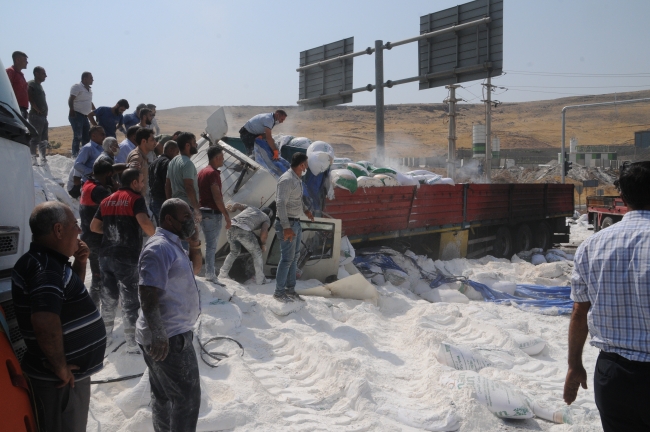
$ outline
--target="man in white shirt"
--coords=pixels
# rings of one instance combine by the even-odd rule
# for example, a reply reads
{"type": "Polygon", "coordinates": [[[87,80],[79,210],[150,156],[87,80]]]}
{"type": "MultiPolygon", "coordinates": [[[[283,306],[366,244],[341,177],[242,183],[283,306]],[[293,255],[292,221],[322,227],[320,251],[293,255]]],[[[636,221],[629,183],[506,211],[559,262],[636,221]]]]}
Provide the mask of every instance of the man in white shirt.
{"type": "Polygon", "coordinates": [[[91,72],[84,72],[81,77],[81,82],[73,85],[70,91],[70,95],[68,100],[69,112],[69,120],[73,130],[72,153],[72,157],[77,157],[82,143],[87,143],[90,139],[89,135],[90,125],[87,115],[96,108],[92,102],[92,93],[91,86],[94,80],[91,72]]]}
{"type": "Polygon", "coordinates": [[[283,123],[287,117],[287,113],[283,110],[276,110],[275,112],[259,114],[251,118],[239,131],[240,135],[249,156],[253,156],[254,142],[258,136],[263,136],[273,153],[273,160],[279,160],[279,150],[275,143],[271,133],[273,128],[276,124],[283,123]]]}

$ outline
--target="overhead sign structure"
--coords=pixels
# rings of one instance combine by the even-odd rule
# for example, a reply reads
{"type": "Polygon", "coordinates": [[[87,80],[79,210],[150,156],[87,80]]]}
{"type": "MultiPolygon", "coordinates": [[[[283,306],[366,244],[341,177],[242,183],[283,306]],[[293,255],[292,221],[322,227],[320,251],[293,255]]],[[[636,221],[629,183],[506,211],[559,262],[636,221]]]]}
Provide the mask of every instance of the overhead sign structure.
{"type": "Polygon", "coordinates": [[[489,22],[465,28],[451,33],[447,32],[418,41],[418,64],[419,76],[427,79],[420,81],[420,90],[486,78],[488,76],[494,77],[502,74],[503,60],[503,0],[477,0],[420,17],[420,33],[423,35],[454,26],[476,21],[489,16],[489,22]]]}
{"type": "Polygon", "coordinates": [[[353,53],[354,43],[354,37],[342,40],[307,50],[300,53],[300,59],[299,96],[300,100],[310,100],[309,102],[299,104],[306,109],[320,108],[352,102],[352,94],[339,93],[352,89],[353,77],[353,59],[349,57],[337,59],[342,56],[353,53]],[[301,70],[302,67],[312,65],[316,63],[321,63],[318,67],[305,68],[301,70]],[[324,95],[328,97],[321,99],[324,95]]]}

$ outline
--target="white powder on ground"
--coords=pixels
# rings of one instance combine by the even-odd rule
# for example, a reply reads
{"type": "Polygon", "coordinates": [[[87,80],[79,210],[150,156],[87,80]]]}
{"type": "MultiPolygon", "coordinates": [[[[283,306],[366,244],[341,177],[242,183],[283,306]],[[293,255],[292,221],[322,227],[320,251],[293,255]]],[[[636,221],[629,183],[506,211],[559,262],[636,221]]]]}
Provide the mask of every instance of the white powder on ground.
{"type": "MultiPolygon", "coordinates": [[[[198,422],[198,431],[398,431],[449,430],[472,431],[543,430],[556,432],[601,430],[592,387],[597,350],[587,344],[583,355],[590,389],[581,390],[572,408],[575,425],[557,425],[541,419],[505,420],[497,418],[467,392],[441,386],[439,378],[451,370],[435,359],[440,342],[469,347],[494,364],[479,371],[480,375],[508,384],[553,410],[563,408],[562,394],[567,361],[568,316],[541,315],[502,305],[473,300],[466,304],[430,303],[412,292],[424,290],[414,266],[400,262],[410,279],[398,288],[386,282],[377,288],[379,295],[378,307],[362,301],[307,296],[305,307],[284,317],[273,312],[270,305],[274,284],[244,286],[229,280],[225,291],[198,277],[202,305],[201,330],[195,334],[195,348],[198,352],[197,337],[204,341],[215,335],[233,337],[245,347],[245,355],[232,341],[209,344],[208,349],[229,353],[216,370],[199,361],[205,404],[198,422]],[[536,357],[524,353],[513,336],[523,333],[546,341],[546,346],[536,357]]],[[[562,285],[567,284],[573,263],[563,262],[539,265],[487,257],[476,260],[459,259],[443,262],[417,256],[418,264],[424,269],[475,278],[489,285],[500,281],[562,285]]],[[[139,383],[138,378],[126,381],[92,386],[88,431],[153,431],[149,406],[141,407],[128,419],[115,401],[139,383]]],[[[104,369],[93,377],[93,381],[144,372],[145,366],[141,356],[125,354],[123,345],[116,353],[110,353],[124,338],[119,313],[112,343],[104,369]]],[[[52,156],[49,171],[37,167],[46,198],[67,201],[54,179],[70,168],[52,156]]],[[[297,289],[321,286],[318,281],[299,281],[297,289]]],[[[91,281],[88,270],[86,284],[91,281]]]]}

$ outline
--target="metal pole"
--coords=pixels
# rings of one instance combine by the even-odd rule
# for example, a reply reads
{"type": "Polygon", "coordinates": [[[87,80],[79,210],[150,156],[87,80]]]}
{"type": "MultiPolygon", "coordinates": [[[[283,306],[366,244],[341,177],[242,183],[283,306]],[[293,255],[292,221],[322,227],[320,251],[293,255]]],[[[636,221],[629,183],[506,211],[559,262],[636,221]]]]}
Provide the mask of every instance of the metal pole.
{"type": "Polygon", "coordinates": [[[456,142],[456,124],[455,120],[456,112],[456,99],[455,90],[460,86],[456,85],[449,85],[445,87],[448,88],[450,92],[448,101],[449,107],[449,111],[448,115],[449,119],[448,148],[447,171],[447,176],[452,179],[455,179],[455,164],[456,142]]]}
{"type": "Polygon", "coordinates": [[[486,158],[485,169],[486,179],[487,183],[491,183],[491,175],[492,153],[491,128],[491,102],[492,104],[491,95],[492,91],[491,80],[490,74],[488,72],[487,83],[487,89],[486,112],[486,158]]]}
{"type": "Polygon", "coordinates": [[[565,184],[564,162],[565,156],[565,127],[566,113],[567,107],[562,108],[562,136],[560,160],[561,180],[561,184],[565,184]]]}
{"type": "Polygon", "coordinates": [[[383,161],[385,156],[384,114],[384,88],[383,83],[384,79],[383,68],[383,40],[375,40],[375,82],[376,104],[376,156],[378,161],[383,161]]]}

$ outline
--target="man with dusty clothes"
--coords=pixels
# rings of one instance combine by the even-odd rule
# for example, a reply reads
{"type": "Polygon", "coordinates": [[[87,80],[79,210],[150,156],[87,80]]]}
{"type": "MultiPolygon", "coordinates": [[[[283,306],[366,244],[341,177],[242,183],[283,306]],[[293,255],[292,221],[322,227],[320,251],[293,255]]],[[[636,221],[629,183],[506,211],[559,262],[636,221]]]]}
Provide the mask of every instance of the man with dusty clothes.
{"type": "Polygon", "coordinates": [[[101,247],[102,239],[102,235],[91,231],[90,225],[102,200],[110,195],[109,183],[113,172],[113,167],[109,162],[101,160],[97,160],[93,167],[93,173],[84,184],[81,191],[81,195],[79,203],[79,211],[81,226],[81,234],[80,238],[84,241],[90,250],[89,259],[92,275],[91,284],[89,292],[92,299],[99,310],[100,307],[100,299],[102,283],[99,261],[99,251],[101,247]]]}
{"type": "Polygon", "coordinates": [[[138,277],[137,266],[139,254],[142,248],[142,232],[149,236],[154,235],[155,229],[148,215],[148,211],[141,192],[144,187],[143,173],[130,167],[122,173],[121,180],[123,187],[102,201],[91,223],[91,231],[103,234],[99,255],[102,278],[102,290],[101,295],[102,313],[109,345],[112,341],[112,334],[117,304],[121,298],[124,332],[126,343],[126,351],[131,354],[139,354],[135,339],[135,325],[140,305],[138,299],[138,277]]]}
{"type": "Polygon", "coordinates": [[[230,250],[220,270],[219,278],[229,278],[228,274],[233,264],[241,252],[241,246],[245,247],[248,251],[253,259],[255,274],[255,283],[259,285],[267,283],[266,279],[263,272],[263,254],[268,236],[268,230],[271,224],[270,219],[273,215],[272,211],[268,206],[260,209],[240,203],[229,204],[226,208],[230,211],[244,210],[236,216],[232,218],[231,227],[227,234],[230,250]],[[259,239],[254,233],[260,229],[260,235],[259,239]]]}
{"type": "Polygon", "coordinates": [[[569,326],[568,367],[564,390],[564,400],[568,405],[575,401],[580,386],[587,389],[587,374],[582,363],[582,353],[588,333],[591,337],[590,344],[600,350],[594,373],[594,395],[604,431],[650,431],[650,411],[648,405],[650,398],[650,187],[650,160],[623,165],[616,184],[629,211],[623,216],[622,220],[590,237],[580,245],[575,255],[575,263],[571,281],[571,298],[575,301],[569,326]]]}
{"type": "Polygon", "coordinates": [[[276,112],[259,114],[249,119],[243,127],[239,130],[240,136],[246,148],[248,156],[253,156],[254,142],[258,136],[262,136],[268,143],[270,148],[273,152],[273,160],[279,159],[279,150],[272,136],[272,130],[275,125],[283,123],[287,117],[287,113],[283,110],[276,110],[276,112]]]}
{"type": "Polygon", "coordinates": [[[306,174],[308,167],[308,156],[303,153],[295,153],[292,158],[290,169],[279,178],[276,193],[276,201],[278,217],[275,223],[275,230],[280,240],[281,254],[276,276],[276,289],[273,297],[280,302],[285,303],[302,299],[295,291],[297,264],[300,253],[302,230],[300,220],[303,210],[309,219],[314,220],[313,215],[303,203],[303,184],[301,178],[306,174]]]}
{"type": "Polygon", "coordinates": [[[69,207],[57,201],[51,201],[37,205],[31,213],[29,222],[32,233],[31,249],[17,261],[12,272],[12,296],[18,325],[25,342],[27,350],[21,362],[22,370],[28,378],[34,406],[41,431],[54,432],[85,432],[90,400],[90,376],[102,369],[106,343],[106,336],[100,314],[84,286],[84,281],[89,251],[85,243],[77,238],[81,231],[73,214],[69,207]],[[70,266],[69,257],[74,257],[74,264],[70,266]]]}
{"type": "Polygon", "coordinates": [[[153,427],[156,432],[180,431],[191,432],[196,430],[201,398],[200,378],[197,359],[193,344],[193,329],[201,311],[199,290],[195,280],[192,265],[180,242],[191,237],[195,230],[195,226],[191,209],[183,200],[172,198],[163,203],[160,214],[160,226],[144,247],[139,259],[139,292],[141,307],[137,322],[136,339],[142,350],[145,362],[149,368],[153,427]]]}

